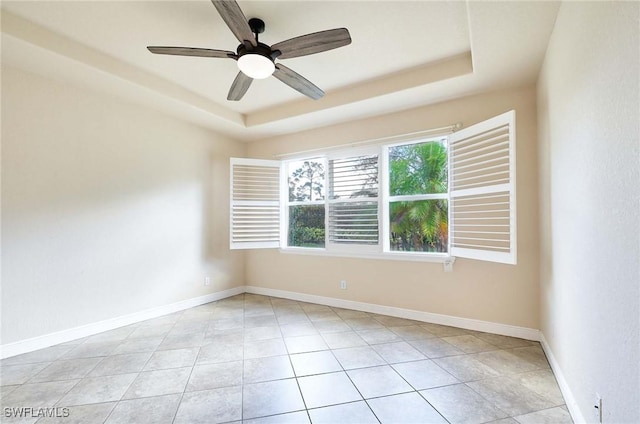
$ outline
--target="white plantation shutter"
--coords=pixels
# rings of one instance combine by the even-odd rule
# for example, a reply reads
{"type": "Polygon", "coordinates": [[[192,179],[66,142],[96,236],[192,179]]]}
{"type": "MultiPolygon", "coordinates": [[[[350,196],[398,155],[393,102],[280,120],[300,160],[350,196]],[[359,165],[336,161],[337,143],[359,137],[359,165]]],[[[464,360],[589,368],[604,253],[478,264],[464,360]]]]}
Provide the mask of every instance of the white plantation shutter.
{"type": "Polygon", "coordinates": [[[280,162],[264,160],[231,158],[231,196],[230,227],[230,249],[272,248],[280,246],[280,162]]]}
{"type": "Polygon", "coordinates": [[[449,136],[450,183],[450,243],[452,256],[470,258],[510,264],[516,264],[516,249],[515,152],[515,111],[508,112],[455,133],[449,136]]]}
{"type": "Polygon", "coordinates": [[[379,225],[378,218],[379,214],[378,189],[378,154],[368,154],[366,155],[352,156],[329,159],[328,165],[329,177],[328,222],[328,241],[329,245],[356,246],[377,246],[379,242],[379,225]]]}

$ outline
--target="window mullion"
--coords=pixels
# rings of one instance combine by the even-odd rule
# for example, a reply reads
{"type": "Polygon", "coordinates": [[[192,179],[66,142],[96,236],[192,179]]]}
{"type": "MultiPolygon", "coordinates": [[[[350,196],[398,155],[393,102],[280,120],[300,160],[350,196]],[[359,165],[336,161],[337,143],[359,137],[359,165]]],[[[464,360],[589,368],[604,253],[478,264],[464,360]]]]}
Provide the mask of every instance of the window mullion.
{"type": "Polygon", "coordinates": [[[379,178],[381,184],[380,188],[381,192],[379,193],[381,206],[381,217],[379,225],[382,232],[382,252],[390,252],[390,239],[389,235],[390,231],[389,208],[389,163],[388,165],[389,157],[389,147],[385,145],[382,149],[381,158],[381,166],[380,164],[381,172],[379,178]]]}

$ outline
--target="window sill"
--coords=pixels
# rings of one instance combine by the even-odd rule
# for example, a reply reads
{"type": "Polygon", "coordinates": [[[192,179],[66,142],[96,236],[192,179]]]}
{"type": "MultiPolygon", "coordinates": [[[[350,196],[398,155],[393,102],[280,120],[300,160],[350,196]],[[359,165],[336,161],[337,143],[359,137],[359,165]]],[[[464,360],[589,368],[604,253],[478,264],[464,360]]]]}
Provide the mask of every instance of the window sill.
{"type": "Polygon", "coordinates": [[[432,254],[389,252],[382,252],[376,253],[370,252],[366,253],[352,252],[330,252],[325,249],[319,248],[304,248],[289,247],[285,248],[281,248],[280,252],[286,254],[291,254],[315,256],[338,257],[351,258],[408,261],[416,262],[439,263],[448,263],[452,264],[456,259],[448,254],[430,253],[432,254]]]}

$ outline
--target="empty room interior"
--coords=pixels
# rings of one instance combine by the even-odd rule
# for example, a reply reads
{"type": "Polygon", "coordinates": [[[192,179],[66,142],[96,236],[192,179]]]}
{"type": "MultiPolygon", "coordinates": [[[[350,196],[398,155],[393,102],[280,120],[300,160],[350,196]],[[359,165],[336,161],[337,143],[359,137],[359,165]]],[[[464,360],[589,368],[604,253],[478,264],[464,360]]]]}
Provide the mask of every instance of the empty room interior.
{"type": "Polygon", "coordinates": [[[7,423],[640,423],[640,2],[509,1],[1,1],[1,211],[0,422],[7,423]]]}

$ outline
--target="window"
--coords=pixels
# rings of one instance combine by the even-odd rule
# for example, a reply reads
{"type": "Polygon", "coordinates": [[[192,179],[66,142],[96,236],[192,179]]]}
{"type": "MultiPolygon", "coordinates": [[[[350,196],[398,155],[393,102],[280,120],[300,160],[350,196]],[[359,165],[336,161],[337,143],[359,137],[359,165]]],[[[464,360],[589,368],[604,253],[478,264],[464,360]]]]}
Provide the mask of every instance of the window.
{"type": "Polygon", "coordinates": [[[325,248],[325,189],[326,191],[325,180],[326,169],[325,160],[321,158],[313,158],[309,159],[286,162],[286,169],[288,193],[288,198],[286,211],[287,233],[287,246],[295,247],[318,248],[325,248]]]}
{"type": "Polygon", "coordinates": [[[453,256],[516,264],[515,183],[515,111],[510,112],[444,137],[409,140],[399,143],[332,152],[320,156],[283,161],[232,160],[231,248],[284,247],[303,251],[345,255],[372,255],[409,258],[446,258],[453,256]],[[280,189],[273,185],[280,181],[280,189]]]}
{"type": "Polygon", "coordinates": [[[446,138],[432,140],[392,146],[384,148],[387,166],[388,198],[384,206],[388,219],[386,227],[385,249],[398,252],[428,252],[447,253],[448,249],[448,159],[446,138]]]}

